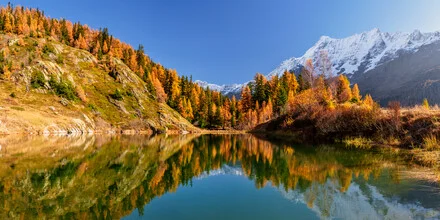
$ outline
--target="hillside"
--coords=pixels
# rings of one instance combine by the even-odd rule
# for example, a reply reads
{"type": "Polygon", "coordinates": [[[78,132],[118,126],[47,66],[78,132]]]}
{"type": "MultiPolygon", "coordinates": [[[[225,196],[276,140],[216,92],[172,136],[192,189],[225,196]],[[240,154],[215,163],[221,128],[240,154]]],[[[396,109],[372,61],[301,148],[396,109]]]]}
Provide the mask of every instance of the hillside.
{"type": "Polygon", "coordinates": [[[0,133],[45,133],[102,132],[163,132],[167,130],[180,131],[197,131],[195,127],[164,103],[159,103],[149,91],[146,83],[118,58],[106,55],[100,60],[87,51],[71,47],[61,43],[50,37],[44,38],[38,38],[8,34],[0,34],[1,59],[2,73],[0,77],[0,133]]]}

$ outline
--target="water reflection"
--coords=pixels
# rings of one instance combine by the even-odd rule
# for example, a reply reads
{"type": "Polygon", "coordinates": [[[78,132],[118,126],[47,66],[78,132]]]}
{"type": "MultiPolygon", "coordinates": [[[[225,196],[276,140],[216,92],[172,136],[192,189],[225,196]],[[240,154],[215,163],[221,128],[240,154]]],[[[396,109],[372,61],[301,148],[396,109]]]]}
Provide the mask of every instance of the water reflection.
{"type": "Polygon", "coordinates": [[[388,153],[346,151],[330,146],[315,148],[296,146],[289,146],[260,139],[250,135],[204,135],[200,136],[184,135],[182,136],[156,136],[152,137],[132,136],[108,137],[104,136],[60,137],[7,137],[0,140],[1,150],[0,165],[0,219],[21,218],[28,219],[37,218],[114,219],[124,217],[136,209],[142,216],[144,208],[155,198],[170,192],[175,192],[180,185],[191,185],[194,178],[207,178],[213,175],[230,174],[247,176],[259,189],[268,185],[278,188],[280,194],[289,200],[305,204],[321,218],[342,218],[346,219],[363,218],[379,219],[384,218],[439,218],[440,205],[438,197],[439,187],[433,180],[431,171],[409,168],[401,163],[395,155],[388,153]]]}

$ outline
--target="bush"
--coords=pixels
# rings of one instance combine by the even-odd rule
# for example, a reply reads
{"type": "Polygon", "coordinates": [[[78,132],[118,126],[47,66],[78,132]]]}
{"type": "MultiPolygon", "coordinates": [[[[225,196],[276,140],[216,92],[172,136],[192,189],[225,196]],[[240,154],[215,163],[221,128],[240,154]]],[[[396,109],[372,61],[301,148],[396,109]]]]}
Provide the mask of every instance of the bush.
{"type": "Polygon", "coordinates": [[[54,49],[53,45],[49,44],[45,44],[42,50],[43,53],[47,55],[49,55],[51,53],[55,53],[55,47],[54,49]]]}
{"type": "Polygon", "coordinates": [[[59,64],[63,64],[64,63],[64,59],[62,55],[60,54],[59,53],[56,59],[56,62],[59,64]]]}
{"type": "Polygon", "coordinates": [[[115,70],[117,69],[114,69],[110,71],[109,74],[114,80],[117,80],[119,73],[115,70]]]}
{"type": "Polygon", "coordinates": [[[122,93],[118,90],[120,89],[116,89],[114,93],[109,95],[112,97],[110,98],[114,98],[113,99],[121,101],[123,98],[122,93]]]}
{"type": "Polygon", "coordinates": [[[88,108],[93,111],[98,111],[97,107],[93,104],[88,104],[88,108]]]}
{"type": "Polygon", "coordinates": [[[44,87],[44,86],[46,82],[44,75],[41,71],[37,71],[35,72],[34,72],[31,78],[31,84],[32,88],[37,88],[44,87]]]}
{"type": "Polygon", "coordinates": [[[10,95],[10,97],[15,98],[16,98],[16,95],[13,91],[10,95]]]}
{"type": "Polygon", "coordinates": [[[61,97],[65,98],[69,100],[75,100],[77,99],[77,95],[74,87],[70,81],[66,81],[60,80],[60,82],[57,82],[54,77],[51,77],[49,84],[56,94],[61,97]]]}

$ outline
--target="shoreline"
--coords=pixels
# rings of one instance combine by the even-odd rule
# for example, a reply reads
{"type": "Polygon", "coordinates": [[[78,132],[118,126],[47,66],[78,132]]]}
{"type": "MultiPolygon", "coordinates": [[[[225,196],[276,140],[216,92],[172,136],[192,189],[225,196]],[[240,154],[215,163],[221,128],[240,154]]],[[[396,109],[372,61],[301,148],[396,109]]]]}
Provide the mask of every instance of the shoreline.
{"type": "Polygon", "coordinates": [[[110,131],[97,130],[97,132],[73,132],[69,133],[65,132],[53,133],[18,133],[0,134],[0,139],[16,136],[23,137],[46,137],[50,138],[92,136],[96,135],[125,136],[142,136],[149,137],[162,134],[167,135],[234,135],[247,134],[255,136],[258,138],[282,143],[297,144],[307,144],[319,146],[320,145],[331,144],[340,145],[339,148],[346,150],[370,151],[375,150],[382,151],[386,150],[391,152],[402,158],[406,163],[424,167],[432,168],[438,170],[440,169],[440,150],[428,150],[420,148],[415,148],[411,149],[400,147],[397,145],[390,145],[379,143],[371,143],[367,146],[357,145],[358,146],[342,141],[318,141],[314,140],[314,142],[300,141],[297,134],[291,132],[281,131],[272,132],[268,131],[264,132],[260,131],[236,130],[201,130],[188,132],[173,130],[169,130],[163,133],[155,133],[150,130],[138,130],[132,129],[130,130],[111,130],[110,131]]]}

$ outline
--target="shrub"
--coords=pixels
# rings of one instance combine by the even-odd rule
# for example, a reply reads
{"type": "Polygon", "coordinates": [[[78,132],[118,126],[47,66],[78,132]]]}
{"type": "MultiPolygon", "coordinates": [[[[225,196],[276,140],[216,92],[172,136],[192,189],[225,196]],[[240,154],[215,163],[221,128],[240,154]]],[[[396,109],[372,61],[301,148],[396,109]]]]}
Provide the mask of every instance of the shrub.
{"type": "Polygon", "coordinates": [[[88,104],[88,108],[93,111],[98,111],[97,107],[93,104],[88,104]]]}
{"type": "Polygon", "coordinates": [[[54,77],[51,77],[49,84],[56,94],[61,97],[65,98],[69,100],[76,100],[77,96],[76,92],[74,87],[70,81],[66,81],[60,80],[60,82],[57,82],[54,77]]]}
{"type": "Polygon", "coordinates": [[[60,54],[58,54],[56,60],[57,63],[59,64],[63,64],[64,63],[64,59],[62,55],[60,54]]]}
{"type": "Polygon", "coordinates": [[[51,53],[55,53],[55,47],[54,49],[53,45],[49,44],[45,44],[42,50],[43,53],[47,55],[49,55],[51,53]]]}
{"type": "Polygon", "coordinates": [[[15,98],[16,96],[16,95],[13,91],[10,95],[10,97],[15,98]]]}
{"type": "Polygon", "coordinates": [[[31,85],[33,88],[37,88],[44,87],[44,86],[46,82],[44,75],[41,71],[35,71],[32,76],[31,79],[31,85]]]}
{"type": "Polygon", "coordinates": [[[109,74],[114,80],[117,80],[119,73],[114,69],[110,71],[109,74]]]}
{"type": "Polygon", "coordinates": [[[122,93],[118,90],[120,89],[116,89],[114,93],[109,95],[112,97],[110,98],[114,98],[113,99],[121,101],[123,98],[122,93]]]}
{"type": "Polygon", "coordinates": [[[133,97],[133,93],[130,91],[126,91],[126,96],[131,97],[133,97]]]}

